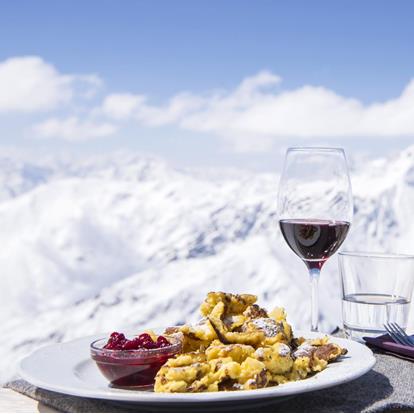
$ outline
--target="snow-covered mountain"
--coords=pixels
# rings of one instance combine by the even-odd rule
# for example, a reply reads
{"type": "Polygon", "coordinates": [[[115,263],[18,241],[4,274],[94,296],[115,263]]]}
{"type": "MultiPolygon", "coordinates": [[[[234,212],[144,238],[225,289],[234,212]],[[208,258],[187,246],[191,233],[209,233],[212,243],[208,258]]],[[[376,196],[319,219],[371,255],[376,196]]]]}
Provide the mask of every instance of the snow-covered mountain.
{"type": "MultiPolygon", "coordinates": [[[[41,344],[104,331],[171,325],[197,317],[197,308],[206,293],[211,290],[255,293],[266,307],[284,306],[293,325],[298,328],[309,327],[309,290],[305,267],[282,240],[276,221],[277,175],[237,171],[195,171],[174,169],[161,160],[122,153],[81,160],[54,159],[35,162],[7,157],[0,159],[0,236],[2,247],[0,254],[0,319],[3,337],[0,348],[4,357],[0,363],[0,381],[12,376],[18,358],[41,344]]],[[[414,223],[411,216],[414,203],[414,146],[395,157],[370,162],[353,171],[352,178],[356,215],[345,247],[369,250],[414,253],[414,223]]],[[[322,329],[328,330],[341,323],[337,265],[334,257],[325,266],[321,280],[321,305],[322,329]]]]}

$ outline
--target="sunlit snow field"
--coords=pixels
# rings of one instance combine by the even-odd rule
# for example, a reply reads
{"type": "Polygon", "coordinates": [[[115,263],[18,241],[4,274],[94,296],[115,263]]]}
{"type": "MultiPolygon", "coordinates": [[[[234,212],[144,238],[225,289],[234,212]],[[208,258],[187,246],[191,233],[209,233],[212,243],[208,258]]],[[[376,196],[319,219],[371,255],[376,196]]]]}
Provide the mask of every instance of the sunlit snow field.
{"type": "MultiPolygon", "coordinates": [[[[277,305],[286,307],[289,321],[297,328],[309,328],[309,289],[305,266],[289,249],[282,239],[276,220],[277,175],[231,170],[177,170],[161,160],[123,153],[79,160],[63,159],[27,160],[23,157],[0,157],[0,235],[2,247],[0,254],[0,321],[2,328],[1,354],[9,356],[0,360],[0,382],[14,375],[18,359],[40,345],[95,333],[134,327],[166,326],[197,319],[198,306],[207,292],[213,290],[256,293],[261,304],[270,308],[277,305]]],[[[344,247],[352,249],[414,253],[414,146],[393,157],[362,164],[351,171],[356,215],[344,247]]],[[[320,284],[322,330],[329,331],[341,324],[340,298],[337,260],[335,256],[325,265],[320,284]]],[[[410,327],[414,329],[414,318],[411,310],[410,327]]]]}

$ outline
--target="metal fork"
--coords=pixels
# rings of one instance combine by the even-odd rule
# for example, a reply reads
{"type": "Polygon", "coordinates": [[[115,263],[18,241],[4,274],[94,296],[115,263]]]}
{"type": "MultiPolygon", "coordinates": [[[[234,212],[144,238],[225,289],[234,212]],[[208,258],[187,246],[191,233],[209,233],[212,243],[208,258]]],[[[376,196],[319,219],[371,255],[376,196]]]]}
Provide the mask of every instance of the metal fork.
{"type": "Polygon", "coordinates": [[[394,341],[402,345],[413,347],[414,347],[414,340],[408,336],[402,328],[396,323],[390,322],[392,323],[388,323],[384,324],[384,327],[394,341]]]}

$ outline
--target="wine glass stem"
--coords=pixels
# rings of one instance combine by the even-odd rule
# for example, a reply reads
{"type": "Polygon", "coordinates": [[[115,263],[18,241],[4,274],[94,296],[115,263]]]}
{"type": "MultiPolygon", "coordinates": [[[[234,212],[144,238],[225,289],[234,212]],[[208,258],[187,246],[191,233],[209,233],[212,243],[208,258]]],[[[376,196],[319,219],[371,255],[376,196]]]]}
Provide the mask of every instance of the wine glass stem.
{"type": "Polygon", "coordinates": [[[309,271],[311,286],[311,331],[316,332],[318,331],[319,307],[318,285],[320,273],[320,269],[312,269],[309,271]]]}

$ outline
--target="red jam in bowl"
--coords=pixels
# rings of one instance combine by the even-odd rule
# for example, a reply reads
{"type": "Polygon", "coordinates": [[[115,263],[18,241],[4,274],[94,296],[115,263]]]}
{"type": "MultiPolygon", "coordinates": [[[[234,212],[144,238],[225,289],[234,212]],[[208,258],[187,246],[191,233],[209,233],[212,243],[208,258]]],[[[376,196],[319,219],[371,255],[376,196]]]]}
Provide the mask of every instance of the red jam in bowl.
{"type": "Polygon", "coordinates": [[[181,342],[177,338],[169,336],[158,336],[155,342],[148,333],[144,333],[129,340],[121,333],[113,332],[109,339],[100,339],[92,343],[90,349],[92,358],[96,363],[102,374],[109,380],[112,385],[119,387],[140,387],[153,385],[156,374],[163,364],[170,358],[174,356],[181,351],[181,342]]]}

